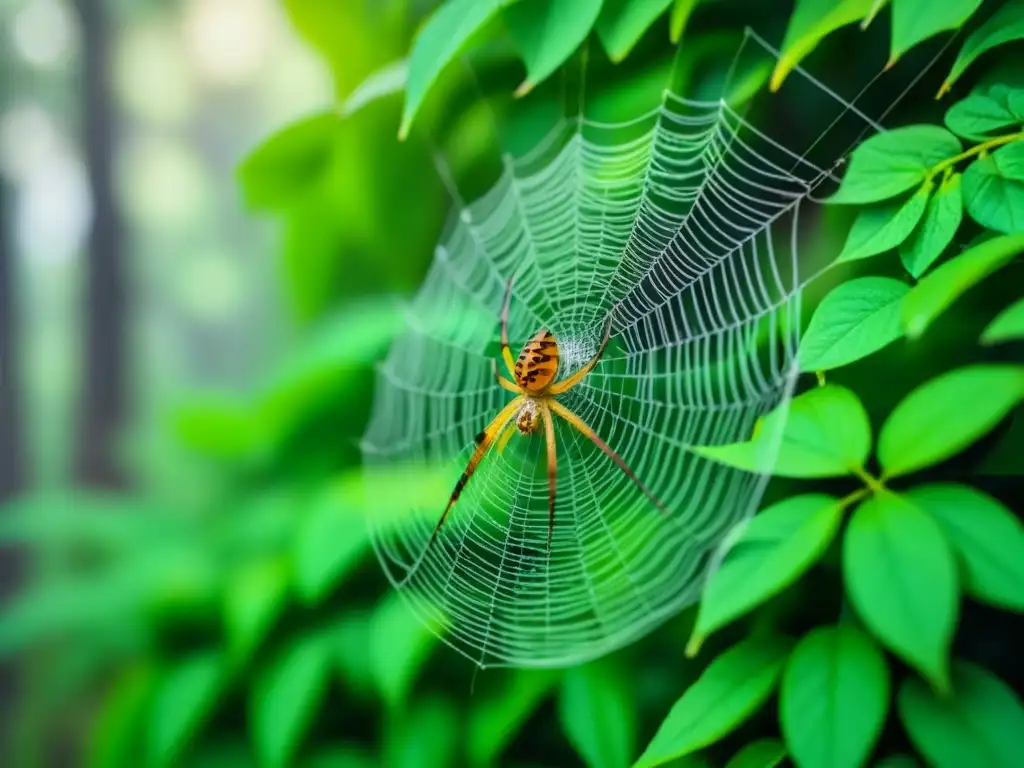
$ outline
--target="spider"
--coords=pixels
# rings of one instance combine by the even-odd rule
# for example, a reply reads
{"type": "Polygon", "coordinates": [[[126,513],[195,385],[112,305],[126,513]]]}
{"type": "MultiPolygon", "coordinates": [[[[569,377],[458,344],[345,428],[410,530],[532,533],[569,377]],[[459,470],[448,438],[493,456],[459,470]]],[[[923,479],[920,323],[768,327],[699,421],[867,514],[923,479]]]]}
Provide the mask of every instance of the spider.
{"type": "Polygon", "coordinates": [[[476,447],[466,467],[457,483],[428,543],[428,550],[434,542],[457,500],[489,449],[496,444],[500,454],[516,429],[525,437],[544,427],[547,452],[547,470],[549,490],[549,511],[547,548],[550,553],[554,525],[556,490],[556,448],[553,416],[557,415],[601,449],[660,510],[667,512],[665,505],[646,487],[618,454],[576,414],[556,399],[578,385],[598,363],[609,340],[612,318],[609,314],[600,345],[594,357],[575,373],[560,381],[555,381],[560,357],[558,342],[549,330],[542,328],[524,346],[517,360],[513,361],[508,338],[508,319],[513,278],[508,279],[501,316],[501,354],[513,382],[500,374],[497,361],[492,361],[494,374],[499,386],[518,395],[507,404],[475,439],[476,447]]]}

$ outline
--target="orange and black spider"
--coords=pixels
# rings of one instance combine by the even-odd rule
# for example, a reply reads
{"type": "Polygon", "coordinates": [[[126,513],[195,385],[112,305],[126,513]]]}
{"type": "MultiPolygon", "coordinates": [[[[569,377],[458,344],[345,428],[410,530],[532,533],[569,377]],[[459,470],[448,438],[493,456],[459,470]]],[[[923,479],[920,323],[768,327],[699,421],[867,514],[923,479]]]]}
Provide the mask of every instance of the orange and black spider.
{"type": "Polygon", "coordinates": [[[491,446],[497,442],[499,453],[517,428],[524,437],[538,430],[542,422],[545,430],[549,492],[549,518],[547,547],[550,552],[554,522],[556,490],[556,449],[553,414],[558,415],[602,450],[659,509],[667,511],[665,506],[638,478],[619,455],[578,416],[556,399],[580,383],[598,363],[609,339],[612,317],[606,323],[601,343],[594,357],[578,371],[561,381],[555,382],[560,356],[558,343],[550,331],[541,328],[525,345],[517,360],[513,361],[508,339],[508,321],[512,284],[512,277],[507,282],[501,317],[501,353],[508,371],[514,377],[514,383],[500,375],[497,362],[493,361],[494,374],[500,386],[516,395],[476,437],[476,446],[467,466],[455,486],[448,503],[433,532],[428,548],[432,545],[456,501],[491,446]]]}

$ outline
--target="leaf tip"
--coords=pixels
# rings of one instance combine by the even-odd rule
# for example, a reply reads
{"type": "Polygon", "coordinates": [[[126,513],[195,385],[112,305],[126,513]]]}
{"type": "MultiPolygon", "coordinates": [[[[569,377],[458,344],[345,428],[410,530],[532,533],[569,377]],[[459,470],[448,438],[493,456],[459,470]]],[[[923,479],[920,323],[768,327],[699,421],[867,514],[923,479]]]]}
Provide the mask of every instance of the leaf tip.
{"type": "Polygon", "coordinates": [[[887,72],[893,68],[897,62],[899,58],[899,53],[893,52],[885,65],[883,69],[884,72],[887,72]]]}
{"type": "Polygon", "coordinates": [[[522,98],[532,92],[536,84],[528,79],[520,84],[514,92],[514,98],[522,98]]]}
{"type": "Polygon", "coordinates": [[[935,98],[937,100],[941,99],[946,93],[948,93],[952,86],[952,82],[951,80],[944,81],[936,95],[935,98]]]}
{"type": "Polygon", "coordinates": [[[687,643],[684,653],[687,658],[691,659],[697,656],[703,644],[705,637],[695,631],[687,643]]]}
{"type": "Polygon", "coordinates": [[[404,142],[408,137],[410,130],[410,123],[408,119],[405,119],[401,124],[398,132],[397,137],[400,142],[404,142]]]}

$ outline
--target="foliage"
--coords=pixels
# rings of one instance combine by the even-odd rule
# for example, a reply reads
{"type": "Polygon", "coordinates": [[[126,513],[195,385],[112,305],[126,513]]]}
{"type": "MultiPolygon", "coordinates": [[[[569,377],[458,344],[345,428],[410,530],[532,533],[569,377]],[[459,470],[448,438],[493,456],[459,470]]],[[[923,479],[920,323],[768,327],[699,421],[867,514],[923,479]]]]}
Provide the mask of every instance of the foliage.
{"type": "MultiPolygon", "coordinates": [[[[165,462],[182,466],[193,494],[186,503],[147,487],[129,495],[36,494],[17,501],[0,520],[0,543],[31,547],[35,572],[25,592],[1,608],[0,653],[38,661],[23,725],[39,744],[53,724],[32,714],[56,708],[95,711],[86,740],[91,763],[120,767],[145,758],[160,765],[655,765],[768,767],[788,759],[800,768],[917,765],[911,751],[932,766],[1015,766],[1024,710],[1012,680],[1010,613],[1024,612],[1024,528],[1005,491],[980,471],[988,454],[1019,456],[1024,375],[1018,352],[1024,333],[1019,254],[1024,253],[1024,81],[1005,75],[1024,37],[1024,2],[907,0],[800,0],[794,6],[729,0],[448,0],[418,17],[420,5],[377,16],[323,0],[290,0],[285,4],[296,26],[330,63],[339,95],[360,94],[352,113],[330,107],[281,131],[253,151],[237,170],[244,203],[281,225],[281,283],[299,330],[296,348],[249,393],[196,395],[169,416],[165,462]],[[952,104],[911,92],[906,112],[918,121],[868,138],[854,150],[817,226],[829,245],[831,289],[815,303],[800,350],[801,392],[762,419],[747,441],[692,447],[703,458],[773,477],[774,503],[732,533],[697,610],[619,654],[570,670],[473,670],[439,643],[448,629],[440,614],[425,623],[408,611],[371,558],[364,522],[441,481],[422,467],[384,473],[359,468],[358,450],[377,361],[398,328],[399,312],[387,292],[409,292],[422,278],[446,206],[425,144],[443,151],[456,171],[482,186],[486,155],[535,141],[559,71],[584,54],[597,63],[586,95],[593,108],[650,106],[670,77],[699,90],[730,72],[741,21],[760,29],[787,21],[769,87],[778,90],[802,62],[840,78],[849,69],[859,90],[882,62],[831,44],[842,34],[884,49],[890,64],[937,51],[955,29],[967,31],[941,62],[952,104]],[[459,79],[460,59],[482,53],[478,90],[468,94],[459,79]],[[373,45],[343,50],[335,35],[355,25],[373,45]],[[514,117],[504,102],[514,93],[537,109],[514,117]],[[390,97],[404,73],[404,107],[390,97]],[[873,20],[891,13],[891,33],[873,20]]],[[[792,103],[765,116],[777,130],[793,130],[792,103]]],[[[770,73],[747,72],[751,94],[770,73]]]]}

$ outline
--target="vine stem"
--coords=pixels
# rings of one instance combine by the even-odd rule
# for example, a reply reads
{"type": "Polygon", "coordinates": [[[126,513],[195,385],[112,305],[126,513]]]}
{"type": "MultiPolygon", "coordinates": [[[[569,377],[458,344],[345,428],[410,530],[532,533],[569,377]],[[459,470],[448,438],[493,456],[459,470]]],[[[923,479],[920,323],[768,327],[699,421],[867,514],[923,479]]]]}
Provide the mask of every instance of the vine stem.
{"type": "Polygon", "coordinates": [[[996,137],[973,147],[953,157],[940,162],[929,170],[928,177],[930,179],[945,170],[954,166],[960,162],[967,159],[996,147],[1018,140],[1024,140],[1024,131],[997,137],[996,137]]]}

